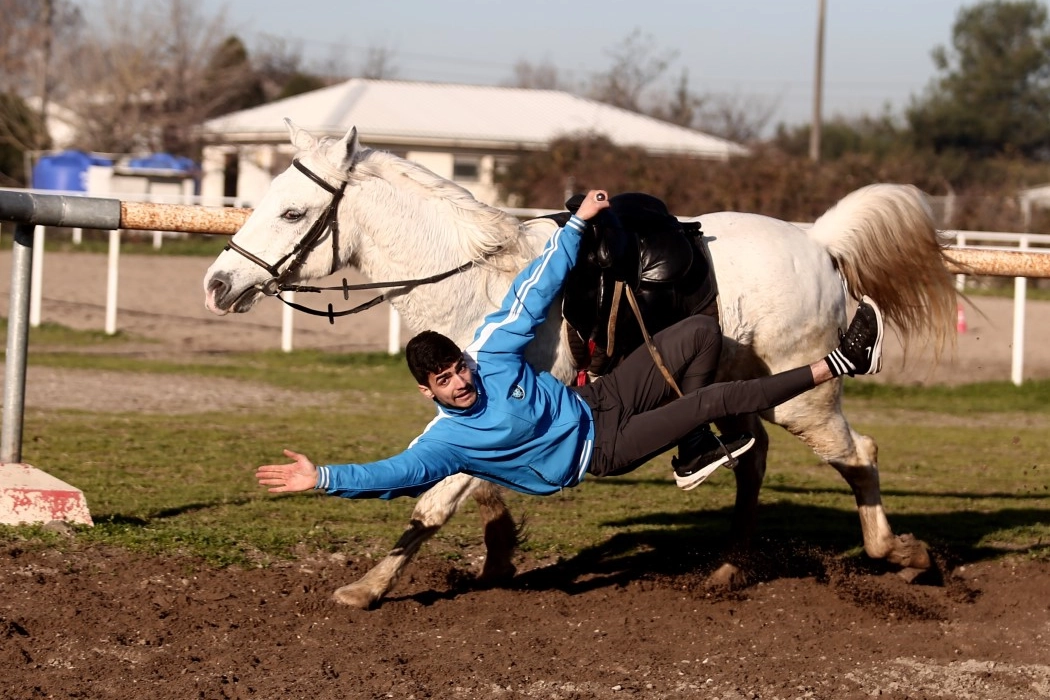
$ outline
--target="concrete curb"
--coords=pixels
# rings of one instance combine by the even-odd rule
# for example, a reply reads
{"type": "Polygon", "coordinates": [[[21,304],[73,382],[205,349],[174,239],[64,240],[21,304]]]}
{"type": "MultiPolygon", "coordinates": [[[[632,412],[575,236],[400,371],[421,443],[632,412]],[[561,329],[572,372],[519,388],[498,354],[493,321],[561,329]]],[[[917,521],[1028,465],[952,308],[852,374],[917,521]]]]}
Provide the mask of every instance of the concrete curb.
{"type": "Polygon", "coordinates": [[[81,491],[34,467],[21,463],[0,463],[0,524],[10,525],[44,523],[56,521],[93,525],[86,501],[81,491]]]}

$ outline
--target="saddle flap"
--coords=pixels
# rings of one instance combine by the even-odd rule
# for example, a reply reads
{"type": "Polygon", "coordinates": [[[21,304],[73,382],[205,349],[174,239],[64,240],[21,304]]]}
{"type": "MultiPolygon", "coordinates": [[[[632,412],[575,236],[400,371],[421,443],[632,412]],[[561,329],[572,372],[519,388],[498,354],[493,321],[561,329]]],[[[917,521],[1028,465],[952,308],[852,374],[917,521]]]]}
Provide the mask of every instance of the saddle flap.
{"type": "MultiPolygon", "coordinates": [[[[585,234],[579,257],[563,288],[562,313],[571,330],[570,337],[577,340],[577,365],[587,367],[594,374],[602,374],[643,341],[639,324],[630,312],[617,312],[622,297],[614,289],[619,281],[634,290],[647,328],[654,333],[703,308],[710,302],[713,285],[705,254],[694,246],[699,245],[698,226],[687,227],[670,214],[661,199],[642,193],[625,193],[610,198],[611,207],[592,219],[585,234]]],[[[582,196],[577,196],[565,204],[574,212],[582,202],[582,196]]],[[[562,226],[569,214],[565,212],[549,216],[562,226]]]]}
{"type": "Polygon", "coordinates": [[[645,193],[632,192],[615,195],[609,201],[622,228],[636,237],[638,256],[637,281],[645,283],[672,283],[685,277],[693,263],[693,247],[679,221],[668,210],[665,203],[658,198],[645,193]]]}
{"type": "Polygon", "coordinates": [[[679,226],[677,231],[663,230],[651,230],[639,237],[639,278],[642,283],[673,283],[685,277],[694,263],[694,249],[679,226]]]}

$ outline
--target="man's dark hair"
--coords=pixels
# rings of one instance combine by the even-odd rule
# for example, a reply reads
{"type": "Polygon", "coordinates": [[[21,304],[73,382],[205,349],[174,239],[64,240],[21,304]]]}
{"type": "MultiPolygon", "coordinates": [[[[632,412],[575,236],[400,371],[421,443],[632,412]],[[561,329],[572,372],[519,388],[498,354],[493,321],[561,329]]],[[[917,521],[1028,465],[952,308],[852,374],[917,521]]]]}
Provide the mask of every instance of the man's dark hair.
{"type": "Polygon", "coordinates": [[[410,371],[418,384],[427,386],[430,374],[436,374],[456,363],[462,358],[462,351],[455,342],[438,332],[427,330],[418,334],[407,343],[405,351],[407,363],[410,371]]]}

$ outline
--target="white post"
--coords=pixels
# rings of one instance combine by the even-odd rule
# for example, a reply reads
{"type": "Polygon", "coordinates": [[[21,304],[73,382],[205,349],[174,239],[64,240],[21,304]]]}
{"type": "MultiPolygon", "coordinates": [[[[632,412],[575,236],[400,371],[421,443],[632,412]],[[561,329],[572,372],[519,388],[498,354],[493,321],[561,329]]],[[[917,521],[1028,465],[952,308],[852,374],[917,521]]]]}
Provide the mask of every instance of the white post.
{"type": "MultiPolygon", "coordinates": [[[[964,292],[965,290],[966,274],[956,274],[956,283],[955,285],[958,292],[964,292]]],[[[960,233],[956,235],[956,245],[959,247],[966,247],[966,236],[960,233]]]]}
{"type": "Polygon", "coordinates": [[[72,230],[72,243],[75,245],[79,245],[82,243],[82,239],[83,229],[75,226],[72,230]]]}
{"type": "Polygon", "coordinates": [[[159,250],[162,248],[163,232],[159,231],[153,231],[153,249],[159,250]]]}
{"type": "Polygon", "coordinates": [[[33,233],[33,243],[32,248],[35,252],[32,257],[31,268],[29,319],[29,325],[34,328],[39,327],[41,323],[42,287],[45,226],[35,226],[33,233]]]}
{"type": "MultiPolygon", "coordinates": [[[[1027,279],[1023,277],[1017,277],[1014,281],[1014,307],[1011,379],[1015,386],[1021,386],[1023,379],[1024,344],[1025,324],[1026,291],[1027,279]]],[[[1019,247],[1021,251],[1028,250],[1028,237],[1023,235],[1020,240],[1019,247]]]]}
{"type": "MultiPolygon", "coordinates": [[[[287,353],[293,351],[293,329],[294,309],[286,304],[282,304],[282,322],[281,345],[282,351],[287,353]]],[[[294,302],[295,294],[294,292],[287,292],[287,300],[294,302]]]]}
{"type": "Polygon", "coordinates": [[[107,288],[105,318],[105,333],[110,336],[117,332],[116,324],[117,300],[118,292],[119,251],[120,247],[120,230],[110,230],[109,237],[107,274],[107,288]]]}
{"type": "Polygon", "coordinates": [[[389,312],[388,339],[388,354],[395,355],[400,352],[400,326],[401,326],[399,313],[393,305],[389,305],[389,312]]]}

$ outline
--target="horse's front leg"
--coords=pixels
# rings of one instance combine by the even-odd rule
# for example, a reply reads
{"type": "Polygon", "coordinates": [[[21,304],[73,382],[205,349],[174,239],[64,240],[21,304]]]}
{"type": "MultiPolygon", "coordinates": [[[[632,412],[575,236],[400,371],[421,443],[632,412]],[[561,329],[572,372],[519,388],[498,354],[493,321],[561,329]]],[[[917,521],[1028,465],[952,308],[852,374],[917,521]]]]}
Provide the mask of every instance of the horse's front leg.
{"type": "Polygon", "coordinates": [[[389,554],[357,581],[337,589],[333,595],[334,602],[361,609],[370,609],[396,584],[405,568],[423,544],[431,537],[451,518],[466,499],[477,489],[490,485],[477,478],[464,474],[457,474],[444,479],[421,496],[415,507],[408,527],[389,554]]]}
{"type": "Polygon", "coordinates": [[[486,551],[485,560],[478,579],[479,584],[485,586],[494,586],[502,584],[510,580],[517,571],[512,559],[520,538],[520,531],[504,501],[501,488],[490,482],[481,481],[472,494],[478,505],[482,521],[486,551]]]}
{"type": "Polygon", "coordinates": [[[738,464],[734,471],[736,486],[736,498],[732,517],[730,539],[725,562],[707,578],[706,585],[710,587],[736,589],[748,585],[748,577],[744,564],[750,552],[757,525],[757,513],[761,486],[766,472],[769,443],[768,433],[757,415],[716,422],[721,432],[730,434],[742,431],[751,432],[757,441],[752,448],[738,459],[738,464]]]}

